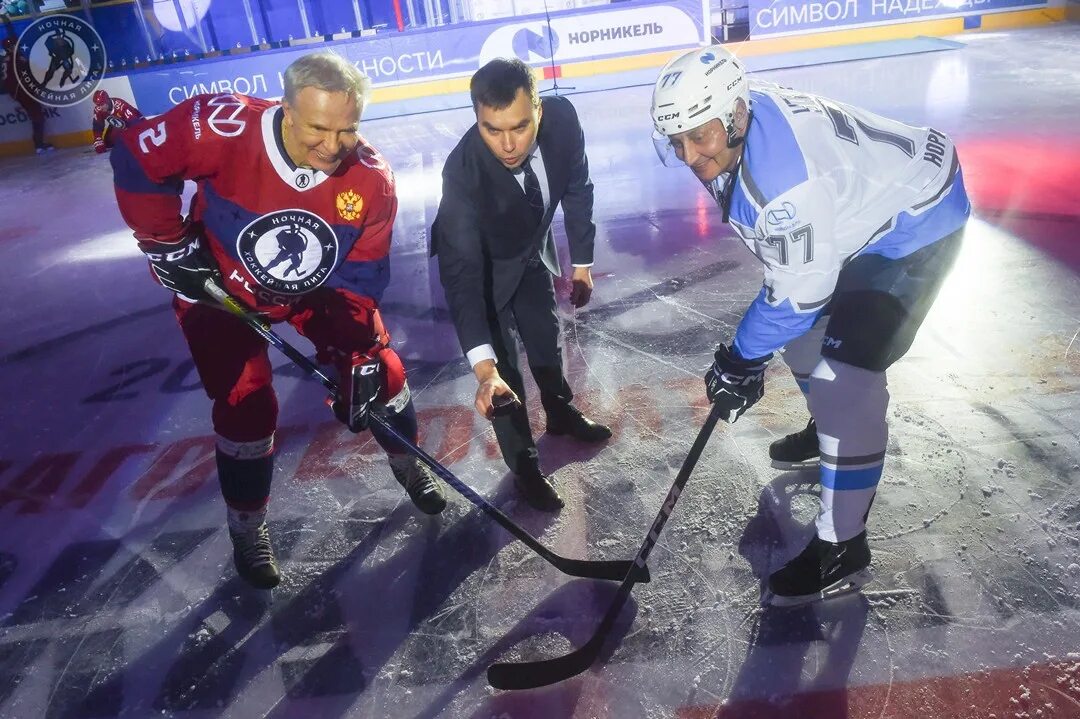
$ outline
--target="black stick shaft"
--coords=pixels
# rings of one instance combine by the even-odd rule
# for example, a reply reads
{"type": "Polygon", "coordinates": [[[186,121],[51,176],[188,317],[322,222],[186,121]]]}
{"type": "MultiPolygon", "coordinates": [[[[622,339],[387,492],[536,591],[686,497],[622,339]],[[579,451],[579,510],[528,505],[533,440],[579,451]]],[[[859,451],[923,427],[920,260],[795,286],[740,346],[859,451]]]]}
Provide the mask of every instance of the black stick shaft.
{"type": "Polygon", "coordinates": [[[634,563],[640,566],[645,564],[672,512],[675,504],[681,494],[709,439],[720,416],[720,410],[718,406],[714,405],[697,436],[648,534],[644,540],[634,563]]]}
{"type": "MultiPolygon", "coordinates": [[[[627,576],[619,587],[597,630],[586,644],[569,654],[551,659],[519,663],[496,663],[488,669],[488,682],[495,688],[516,690],[536,688],[560,682],[584,671],[596,660],[610,631],[627,600],[635,583],[633,576],[627,576]]],[[[720,416],[720,409],[714,405],[696,438],[659,512],[633,561],[636,567],[644,566],[672,512],[676,502],[686,484],[704,449],[720,416]]]]}
{"type": "Polygon", "coordinates": [[[251,313],[211,280],[207,280],[203,288],[227,310],[245,322],[258,334],[283,353],[292,361],[322,383],[335,396],[339,394],[339,389],[336,383],[329,377],[315,364],[302,353],[275,333],[268,323],[251,313]]]}
{"type": "Polygon", "coordinates": [[[564,572],[576,576],[622,581],[628,574],[640,581],[648,581],[649,575],[645,564],[637,564],[631,561],[617,561],[601,562],[570,559],[556,555],[470,487],[464,483],[439,462],[401,434],[378,414],[371,414],[372,419],[412,453],[431,468],[438,476],[514,536],[534,550],[538,554],[564,572]]]}
{"type": "MultiPolygon", "coordinates": [[[[623,560],[576,560],[555,554],[474,490],[459,479],[443,465],[402,434],[380,415],[372,412],[371,419],[415,456],[429,466],[438,476],[519,540],[563,572],[574,576],[621,581],[629,576],[640,582],[649,582],[649,574],[646,564],[623,560]]],[[[208,280],[205,285],[207,292],[227,310],[242,320],[296,364],[318,380],[335,396],[339,395],[338,385],[309,359],[270,328],[269,324],[249,312],[217,285],[208,280]]]]}
{"type": "MultiPolygon", "coordinates": [[[[645,566],[649,556],[673,511],[674,506],[682,492],[707,443],[720,416],[720,409],[714,405],[696,438],[671,488],[639,550],[633,562],[638,567],[645,566]]],[[[635,583],[632,577],[627,577],[620,586],[596,633],[602,637],[606,636],[628,598],[635,583]]]]}

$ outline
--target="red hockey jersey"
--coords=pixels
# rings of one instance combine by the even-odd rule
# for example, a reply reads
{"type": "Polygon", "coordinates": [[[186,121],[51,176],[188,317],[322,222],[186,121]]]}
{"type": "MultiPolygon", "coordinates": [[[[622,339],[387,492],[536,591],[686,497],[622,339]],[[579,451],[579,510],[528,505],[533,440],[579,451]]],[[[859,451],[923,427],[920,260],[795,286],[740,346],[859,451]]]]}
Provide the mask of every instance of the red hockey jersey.
{"type": "Polygon", "coordinates": [[[110,97],[107,103],[94,106],[93,121],[92,126],[95,146],[104,143],[103,133],[106,127],[111,128],[110,132],[128,127],[143,118],[142,114],[131,104],[120,98],[110,97]]]}
{"type": "Polygon", "coordinates": [[[282,111],[278,103],[241,95],[199,95],[133,129],[120,133],[111,156],[119,208],[137,238],[169,242],[181,239],[190,223],[199,223],[230,294],[273,320],[283,320],[313,297],[331,289],[355,309],[374,309],[389,281],[389,248],[397,207],[393,173],[379,153],[362,139],[354,152],[345,158],[333,175],[294,165],[284,148],[281,136],[282,111]],[[194,180],[198,186],[186,221],[180,215],[183,180],[194,180]]]}

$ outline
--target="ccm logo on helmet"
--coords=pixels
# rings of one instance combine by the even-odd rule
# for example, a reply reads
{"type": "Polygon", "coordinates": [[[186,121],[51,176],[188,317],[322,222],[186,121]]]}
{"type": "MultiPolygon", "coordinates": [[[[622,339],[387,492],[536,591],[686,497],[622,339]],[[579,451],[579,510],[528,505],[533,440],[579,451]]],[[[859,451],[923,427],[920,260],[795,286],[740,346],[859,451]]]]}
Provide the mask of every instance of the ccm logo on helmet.
{"type": "Polygon", "coordinates": [[[661,115],[657,117],[657,121],[661,122],[673,119],[679,117],[679,112],[669,114],[661,115]]]}

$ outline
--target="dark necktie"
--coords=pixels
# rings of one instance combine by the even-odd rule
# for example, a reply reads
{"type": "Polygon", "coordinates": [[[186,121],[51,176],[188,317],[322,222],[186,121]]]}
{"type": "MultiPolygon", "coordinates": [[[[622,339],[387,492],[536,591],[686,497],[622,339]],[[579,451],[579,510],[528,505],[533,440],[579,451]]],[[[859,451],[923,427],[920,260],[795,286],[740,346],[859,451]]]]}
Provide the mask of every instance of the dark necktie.
{"type": "Polygon", "coordinates": [[[531,167],[531,157],[524,162],[522,166],[524,173],[524,190],[526,198],[534,215],[535,220],[538,225],[541,222],[544,214],[544,202],[538,178],[536,174],[531,167]]]}

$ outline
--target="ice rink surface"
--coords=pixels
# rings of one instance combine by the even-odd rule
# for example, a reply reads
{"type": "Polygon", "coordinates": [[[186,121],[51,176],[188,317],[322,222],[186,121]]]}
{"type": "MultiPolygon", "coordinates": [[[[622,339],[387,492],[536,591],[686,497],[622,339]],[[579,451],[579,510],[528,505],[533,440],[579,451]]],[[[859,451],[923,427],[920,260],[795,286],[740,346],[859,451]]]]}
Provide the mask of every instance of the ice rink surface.
{"type": "MultiPolygon", "coordinates": [[[[214,467],[209,408],[170,310],[115,209],[108,160],[79,150],[1,161],[0,298],[0,717],[312,717],[520,719],[805,717],[809,719],[1080,718],[1080,121],[1077,25],[1061,24],[1038,29],[961,36],[962,49],[763,73],[769,79],[944,131],[956,138],[975,210],[960,259],[909,355],[890,371],[890,444],[882,484],[868,524],[875,579],[863,594],[795,610],[762,609],[761,580],[800,550],[813,531],[817,471],[779,472],[768,465],[768,442],[806,424],[806,408],[782,361],[772,363],[764,399],[735,425],[718,426],[650,561],[653,583],[637,587],[600,662],[581,676],[547,689],[509,694],[488,688],[483,671],[495,660],[558,656],[591,637],[615,586],[564,577],[453,492],[441,518],[420,516],[400,490],[373,441],[349,434],[328,414],[321,389],[272,352],[282,413],[270,526],[285,576],[270,605],[235,578],[214,467]]],[[[461,356],[427,252],[427,229],[437,208],[442,160],[474,119],[469,109],[374,121],[361,128],[396,169],[401,204],[384,316],[410,372],[425,448],[557,552],[571,557],[628,558],[635,553],[706,413],[701,377],[715,343],[726,338],[761,284],[761,271],[689,171],[660,167],[649,142],[648,87],[573,95],[584,123],[597,201],[596,291],[588,308],[575,312],[563,301],[567,367],[581,407],[616,431],[609,445],[587,449],[558,437],[539,439],[543,466],[553,472],[568,505],[557,517],[538,514],[518,500],[487,425],[470,409],[474,382],[461,356]]],[[[534,428],[543,426],[534,392],[534,428]]]]}

